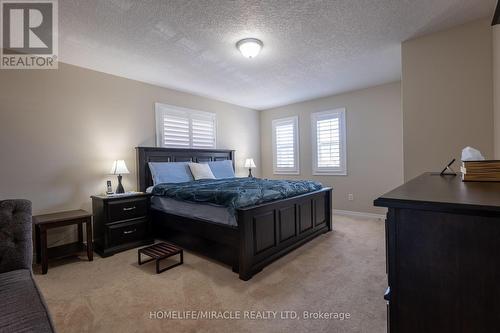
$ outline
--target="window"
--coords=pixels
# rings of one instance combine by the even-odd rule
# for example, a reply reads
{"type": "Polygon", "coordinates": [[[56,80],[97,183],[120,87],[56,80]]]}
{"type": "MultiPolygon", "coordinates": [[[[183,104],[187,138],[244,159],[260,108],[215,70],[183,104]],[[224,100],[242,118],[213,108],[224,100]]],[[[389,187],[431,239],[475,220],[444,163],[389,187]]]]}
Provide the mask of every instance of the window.
{"type": "Polygon", "coordinates": [[[298,137],[298,118],[296,115],[295,117],[273,120],[272,124],[273,134],[273,168],[274,174],[299,174],[299,160],[298,137]]]}
{"type": "Polygon", "coordinates": [[[161,147],[182,148],[198,148],[207,149],[216,148],[216,113],[203,112],[164,104],[155,103],[157,146],[161,147]]]}
{"type": "Polygon", "coordinates": [[[338,109],[329,111],[313,113],[311,116],[312,130],[313,158],[313,175],[347,175],[346,158],[346,141],[345,118],[345,109],[338,109]]]}

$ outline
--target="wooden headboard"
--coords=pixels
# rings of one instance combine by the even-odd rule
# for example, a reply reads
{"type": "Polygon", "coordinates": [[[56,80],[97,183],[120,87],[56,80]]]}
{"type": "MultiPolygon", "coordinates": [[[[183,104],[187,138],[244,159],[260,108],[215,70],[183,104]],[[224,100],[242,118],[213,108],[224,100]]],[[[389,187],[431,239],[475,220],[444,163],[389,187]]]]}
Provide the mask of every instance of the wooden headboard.
{"type": "Polygon", "coordinates": [[[137,181],[139,191],[145,192],[147,188],[153,185],[152,177],[149,169],[148,162],[195,162],[200,163],[213,161],[230,160],[233,162],[233,170],[234,168],[234,150],[208,149],[194,149],[172,148],[146,147],[136,147],[136,163],[138,182],[137,181]]]}

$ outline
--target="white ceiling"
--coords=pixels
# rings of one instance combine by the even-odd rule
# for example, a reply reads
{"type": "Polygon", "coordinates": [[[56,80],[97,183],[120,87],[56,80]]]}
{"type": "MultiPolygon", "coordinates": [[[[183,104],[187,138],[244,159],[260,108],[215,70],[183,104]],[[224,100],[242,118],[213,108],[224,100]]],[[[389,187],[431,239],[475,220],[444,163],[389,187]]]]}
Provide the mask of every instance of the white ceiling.
{"type": "Polygon", "coordinates": [[[265,109],[397,80],[401,75],[400,42],[413,37],[454,26],[479,18],[492,16],[496,0],[331,0],[327,1],[283,0],[254,1],[206,0],[59,0],[60,40],[60,61],[108,73],[200,95],[256,109],[265,109]],[[263,40],[264,48],[257,58],[245,59],[234,46],[237,41],[246,37],[255,37],[263,40]]]}

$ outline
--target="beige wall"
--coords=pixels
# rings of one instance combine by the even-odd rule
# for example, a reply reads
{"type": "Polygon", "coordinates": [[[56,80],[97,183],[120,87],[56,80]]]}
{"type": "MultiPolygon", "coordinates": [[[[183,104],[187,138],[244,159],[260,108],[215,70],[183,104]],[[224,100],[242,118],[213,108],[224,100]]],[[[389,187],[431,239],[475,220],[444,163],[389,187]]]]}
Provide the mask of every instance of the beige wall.
{"type": "Polygon", "coordinates": [[[494,137],[495,159],[500,159],[500,23],[492,28],[493,46],[493,79],[494,91],[493,95],[494,99],[494,137]]]}
{"type": "Polygon", "coordinates": [[[461,151],[466,145],[480,149],[487,158],[493,158],[493,143],[492,40],[490,19],[477,21],[445,31],[404,42],[402,46],[402,85],[404,160],[405,180],[410,179],[425,171],[438,171],[453,157],[460,161],[461,151]]]}
{"type": "Polygon", "coordinates": [[[90,195],[104,192],[106,179],[111,179],[116,187],[116,176],[107,175],[114,159],[124,159],[132,174],[123,176],[125,190],[136,190],[135,146],[155,146],[154,101],[218,113],[218,148],[236,149],[238,175],[247,175],[247,170],[242,167],[245,157],[253,157],[258,167],[256,173],[260,171],[259,112],[233,105],[64,64],[59,64],[59,70],[22,70],[0,71],[0,153],[1,159],[0,186],[0,198],[26,198],[32,200],[35,214],[68,209],[90,209],[90,195]]]}
{"type": "MultiPolygon", "coordinates": [[[[125,159],[132,174],[124,176],[124,185],[127,190],[136,189],[134,146],[155,146],[154,101],[218,113],[218,147],[236,149],[237,173],[243,176],[247,171],[242,166],[245,157],[253,157],[257,165],[256,175],[273,178],[291,178],[314,179],[334,188],[334,209],[376,213],[384,212],[372,205],[373,199],[424,171],[437,170],[452,157],[460,158],[460,150],[467,144],[478,148],[489,157],[493,157],[493,43],[496,54],[500,54],[500,32],[492,36],[489,20],[481,20],[446,31],[408,41],[402,47],[403,81],[294,104],[260,112],[205,98],[64,64],[57,70],[2,71],[0,75],[0,153],[1,159],[0,198],[26,198],[33,201],[35,214],[75,208],[90,209],[90,195],[103,192],[105,181],[110,178],[116,187],[116,178],[107,174],[113,159],[125,159]],[[348,176],[312,176],[310,113],[340,107],[346,107],[348,176]],[[301,173],[297,176],[272,175],[271,120],[299,114],[301,173]],[[347,199],[349,192],[355,196],[353,202],[347,199]]],[[[495,94],[497,135],[500,127],[500,91],[495,94]]],[[[496,92],[500,86],[500,64],[495,68],[496,92]]],[[[500,157],[500,133],[496,138],[498,159],[500,157]]],[[[66,241],[60,237],[53,237],[58,243],[66,241]]]]}
{"type": "Polygon", "coordinates": [[[322,98],[286,106],[261,112],[261,142],[262,172],[263,176],[271,178],[287,178],[314,179],[334,188],[334,194],[333,205],[334,209],[373,213],[383,213],[384,209],[373,207],[373,200],[403,182],[402,120],[401,103],[401,85],[397,82],[334,96],[322,98]],[[346,107],[347,157],[348,176],[312,176],[312,151],[310,113],[328,110],[342,107],[346,107]],[[272,136],[272,120],[293,115],[299,115],[300,169],[300,175],[294,176],[273,175],[272,136]],[[348,201],[348,193],[354,194],[354,201],[348,201]]]}

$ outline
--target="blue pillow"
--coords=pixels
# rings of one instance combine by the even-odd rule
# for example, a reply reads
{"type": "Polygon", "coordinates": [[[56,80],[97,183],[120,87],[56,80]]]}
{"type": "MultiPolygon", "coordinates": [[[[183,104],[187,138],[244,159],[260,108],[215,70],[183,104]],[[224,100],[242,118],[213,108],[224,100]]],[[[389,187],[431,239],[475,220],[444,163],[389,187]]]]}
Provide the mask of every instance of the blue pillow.
{"type": "Polygon", "coordinates": [[[216,179],[229,178],[234,178],[235,176],[234,170],[233,168],[233,164],[231,160],[226,160],[222,161],[208,162],[210,168],[216,179]]]}
{"type": "Polygon", "coordinates": [[[148,162],[149,166],[152,176],[154,186],[155,185],[163,183],[179,183],[193,181],[194,179],[192,175],[187,162],[148,162]]]}

